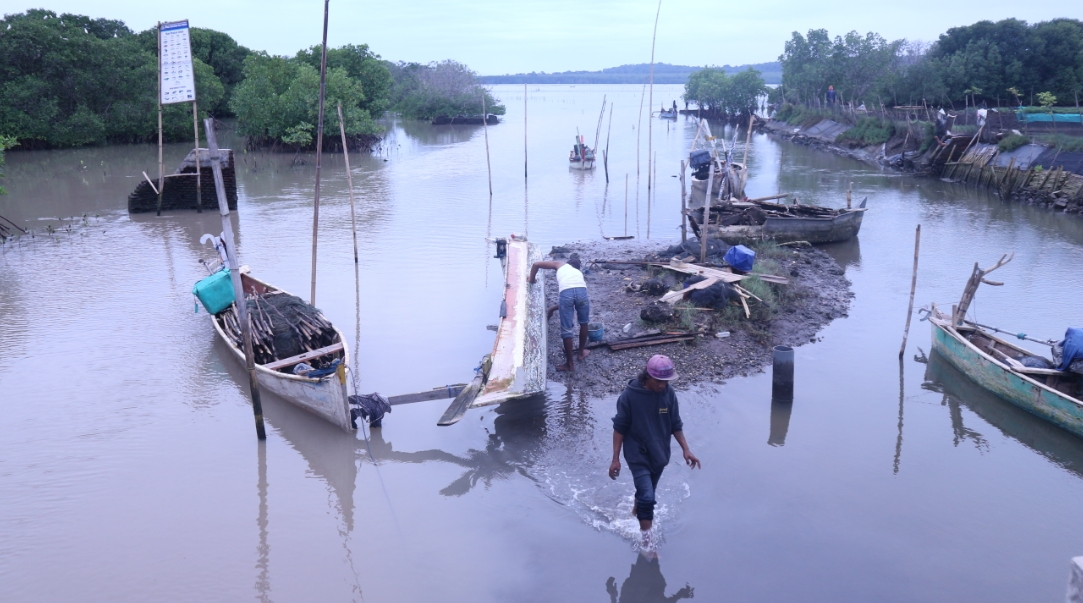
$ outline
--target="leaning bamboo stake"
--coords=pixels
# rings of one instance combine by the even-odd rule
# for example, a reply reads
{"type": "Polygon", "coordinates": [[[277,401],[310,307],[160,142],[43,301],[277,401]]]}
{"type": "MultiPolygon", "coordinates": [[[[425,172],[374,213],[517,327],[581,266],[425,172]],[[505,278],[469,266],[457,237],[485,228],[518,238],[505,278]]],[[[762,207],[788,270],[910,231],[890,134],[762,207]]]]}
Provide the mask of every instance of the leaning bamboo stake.
{"type": "Polygon", "coordinates": [[[748,131],[746,135],[746,145],[744,151],[742,165],[747,176],[748,166],[747,161],[753,124],[754,122],[754,115],[750,112],[749,124],[748,131]]]}
{"type": "Polygon", "coordinates": [[[908,332],[911,321],[913,310],[913,306],[915,294],[918,265],[920,238],[920,224],[916,227],[915,242],[915,247],[911,289],[907,316],[903,339],[899,354],[899,357],[902,358],[908,337],[908,332]]]}
{"type": "Polygon", "coordinates": [[[196,191],[197,213],[202,213],[201,186],[201,169],[199,139],[198,117],[197,102],[193,101],[192,107],[193,113],[193,121],[195,141],[196,187],[196,191]]]}
{"type": "Polygon", "coordinates": [[[350,167],[348,151],[348,145],[344,128],[343,115],[341,109],[341,101],[337,105],[337,111],[339,120],[342,143],[349,190],[351,223],[353,235],[353,247],[355,262],[356,265],[359,260],[358,255],[357,234],[355,212],[355,206],[354,191],[352,183],[352,175],[350,167]]]}
{"type": "Polygon", "coordinates": [[[310,304],[315,306],[316,300],[317,246],[321,172],[323,127],[324,123],[324,110],[327,54],[326,42],[327,38],[329,7],[329,0],[324,0],[324,16],[318,106],[317,140],[316,149],[316,177],[314,199],[312,245],[311,268],[311,281],[310,304]]]}
{"type": "MultiPolygon", "coordinates": [[[[650,71],[650,79],[649,106],[653,112],[653,85],[654,61],[657,29],[660,13],[661,4],[662,0],[659,0],[654,27],[654,32],[652,38],[652,45],[650,71]]],[[[648,179],[647,188],[649,193],[652,187],[651,173],[653,118],[650,118],[648,124],[648,179]]],[[[648,195],[648,212],[649,210],[650,197],[648,195]]],[[[649,229],[649,221],[648,223],[648,231],[649,229]]]]}
{"type": "Polygon", "coordinates": [[[688,239],[688,215],[684,214],[684,209],[686,209],[686,204],[684,204],[684,176],[684,160],[681,158],[680,165],[680,241],[685,243],[688,239]]]}
{"type": "Polygon", "coordinates": [[[610,104],[610,110],[609,123],[607,133],[607,137],[605,153],[603,155],[603,162],[605,173],[606,181],[607,185],[609,183],[608,172],[608,160],[607,162],[611,130],[612,120],[613,104],[610,104]]]}
{"type": "Polygon", "coordinates": [[[624,236],[628,236],[628,180],[629,176],[626,172],[626,188],[625,192],[624,215],[624,236]]]}
{"type": "Polygon", "coordinates": [[[493,193],[492,187],[491,174],[491,165],[489,151],[489,146],[487,132],[487,111],[485,95],[484,89],[482,92],[482,102],[483,112],[482,116],[484,133],[485,139],[486,155],[488,174],[489,192],[491,198],[493,193]]]}
{"type": "Polygon", "coordinates": [[[238,316],[243,340],[243,349],[246,367],[249,375],[249,385],[258,440],[266,440],[262,406],[256,376],[255,363],[252,336],[241,278],[239,261],[237,257],[221,165],[221,161],[212,118],[208,118],[204,123],[219,210],[222,220],[222,233],[229,265],[235,300],[234,307],[238,316]]]}

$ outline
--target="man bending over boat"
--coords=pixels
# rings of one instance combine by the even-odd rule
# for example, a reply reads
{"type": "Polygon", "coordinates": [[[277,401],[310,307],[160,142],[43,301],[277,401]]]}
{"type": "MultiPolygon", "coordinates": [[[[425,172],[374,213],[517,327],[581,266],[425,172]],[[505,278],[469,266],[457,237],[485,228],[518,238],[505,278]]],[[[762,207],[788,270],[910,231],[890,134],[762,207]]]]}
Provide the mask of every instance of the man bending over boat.
{"type": "Polygon", "coordinates": [[[608,475],[612,479],[616,480],[621,468],[619,456],[622,449],[632,475],[635,488],[635,500],[632,512],[638,519],[644,539],[644,546],[650,546],[649,533],[653,523],[653,513],[656,502],[655,494],[660,477],[670,458],[671,438],[675,438],[682,449],[685,462],[691,468],[701,467],[699,459],[691,452],[685,438],[676,395],[669,383],[678,377],[671,359],[663,355],[653,355],[637,378],[630,381],[617,401],[617,412],[613,419],[613,455],[608,475]]]}
{"type": "Polygon", "coordinates": [[[561,328],[561,335],[567,363],[555,367],[557,371],[575,371],[574,336],[575,319],[578,318],[579,328],[579,346],[578,359],[583,361],[589,353],[585,346],[587,342],[590,304],[579,258],[573,256],[568,262],[550,261],[535,262],[532,266],[529,281],[532,285],[536,283],[536,276],[539,269],[550,269],[556,271],[559,293],[558,305],[548,308],[548,318],[554,311],[559,309],[561,328]]]}

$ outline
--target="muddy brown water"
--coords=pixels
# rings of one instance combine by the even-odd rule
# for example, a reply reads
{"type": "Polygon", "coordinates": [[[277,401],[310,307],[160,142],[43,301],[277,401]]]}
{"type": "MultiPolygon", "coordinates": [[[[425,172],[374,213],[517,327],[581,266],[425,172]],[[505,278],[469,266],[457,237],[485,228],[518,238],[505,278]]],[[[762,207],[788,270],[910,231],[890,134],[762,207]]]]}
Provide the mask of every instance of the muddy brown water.
{"type": "MultiPolygon", "coordinates": [[[[265,394],[268,440],[257,443],[242,371],[216,340],[205,313],[193,313],[192,284],[201,276],[199,235],[220,230],[215,212],[128,216],[124,197],[156,162],[152,145],[10,154],[0,214],[34,229],[37,236],[0,246],[0,598],[6,601],[266,600],[469,601],[648,601],[693,592],[704,600],[1055,601],[1064,597],[1069,557],[1083,553],[1083,526],[1074,518],[1083,495],[1083,442],[977,388],[936,356],[913,360],[930,342],[928,322],[914,322],[902,368],[897,358],[908,293],[914,225],[923,224],[918,304],[956,300],[975,260],[985,265],[1014,250],[1015,260],[995,274],[1004,287],[983,287],[973,308],[979,321],[1046,338],[1080,325],[1083,222],[935,180],[919,180],[754,134],[749,155],[751,197],[792,190],[806,200],[839,207],[849,182],[870,207],[858,239],[828,248],[854,284],[849,316],[832,321],[815,342],[796,348],[796,400],[771,406],[769,373],[679,391],[687,437],[705,467],[696,473],[674,463],[662,477],[659,561],[641,560],[633,549],[630,478],[606,478],[614,399],[588,397],[553,382],[542,398],[470,413],[454,428],[435,427],[445,401],[399,407],[366,442],[265,394]]],[[[484,238],[518,231],[545,246],[624,233],[624,174],[630,174],[629,234],[663,242],[679,235],[677,163],[695,134],[694,121],[654,122],[654,148],[659,157],[657,195],[648,205],[645,133],[636,180],[638,86],[544,86],[530,89],[530,185],[524,188],[521,86],[496,87],[509,109],[503,123],[489,128],[494,194],[489,202],[482,128],[393,122],[382,154],[353,158],[358,193],[361,263],[354,267],[342,157],[328,157],[321,218],[317,305],[355,342],[361,390],[398,394],[467,380],[492,341],[500,289],[498,266],[484,238]],[[577,127],[592,144],[603,93],[615,102],[607,190],[601,166],[592,173],[569,172],[565,161],[577,127]]],[[[308,293],[313,165],[290,166],[291,156],[238,152],[239,253],[255,274],[304,297],[308,293]]],[[[173,144],[166,153],[170,170],[188,150],[173,144]]],[[[669,104],[679,87],[655,87],[655,98],[669,104]]]]}

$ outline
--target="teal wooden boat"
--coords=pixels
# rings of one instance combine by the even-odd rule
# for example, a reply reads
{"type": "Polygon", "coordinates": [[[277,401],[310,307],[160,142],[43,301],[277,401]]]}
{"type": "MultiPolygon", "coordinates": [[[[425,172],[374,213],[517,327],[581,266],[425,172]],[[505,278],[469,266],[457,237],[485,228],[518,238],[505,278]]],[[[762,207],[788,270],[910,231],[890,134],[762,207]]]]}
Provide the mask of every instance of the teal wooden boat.
{"type": "Polygon", "coordinates": [[[985,329],[964,321],[953,326],[952,315],[942,313],[933,303],[928,319],[932,326],[932,347],[958,369],[978,384],[1024,410],[1047,420],[1078,436],[1083,437],[1083,380],[1079,374],[1059,370],[1027,367],[1017,360],[1020,356],[1034,356],[1032,352],[997,337],[985,329]]]}

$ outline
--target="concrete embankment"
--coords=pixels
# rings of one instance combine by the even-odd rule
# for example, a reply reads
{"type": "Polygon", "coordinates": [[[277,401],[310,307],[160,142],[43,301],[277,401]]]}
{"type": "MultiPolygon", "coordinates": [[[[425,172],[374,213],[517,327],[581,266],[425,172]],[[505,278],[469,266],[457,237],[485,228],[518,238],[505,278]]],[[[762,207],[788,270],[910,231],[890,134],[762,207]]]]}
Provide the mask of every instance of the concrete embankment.
{"type": "Polygon", "coordinates": [[[1083,153],[1065,151],[1039,144],[1027,144],[1010,151],[1001,151],[995,141],[1013,131],[981,130],[977,133],[953,134],[949,130],[941,133],[927,149],[921,150],[922,140],[908,130],[894,135],[884,144],[862,146],[839,137],[854,126],[844,122],[826,119],[794,126],[778,120],[769,120],[761,125],[762,129],[795,143],[880,165],[892,169],[992,189],[1002,197],[1073,213],[1083,211],[1083,153]]]}

